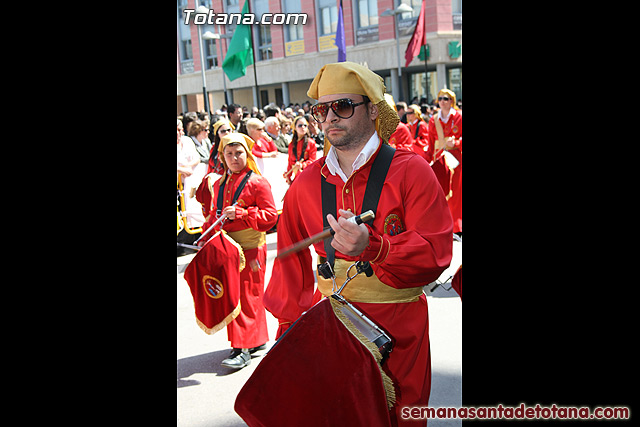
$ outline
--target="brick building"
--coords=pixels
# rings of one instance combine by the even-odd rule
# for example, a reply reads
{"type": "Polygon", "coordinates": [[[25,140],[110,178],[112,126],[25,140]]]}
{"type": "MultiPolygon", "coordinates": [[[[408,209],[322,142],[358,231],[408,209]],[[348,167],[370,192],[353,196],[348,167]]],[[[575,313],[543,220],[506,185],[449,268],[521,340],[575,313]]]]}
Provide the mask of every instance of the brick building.
{"type": "MultiPolygon", "coordinates": [[[[337,49],[334,44],[339,0],[250,0],[251,10],[259,17],[264,13],[308,13],[306,25],[253,25],[253,38],[257,59],[256,72],[259,95],[255,93],[253,64],[249,66],[245,76],[229,82],[221,67],[235,25],[201,25],[201,31],[221,35],[221,39],[203,40],[206,84],[210,104],[213,111],[225,103],[225,85],[229,101],[249,107],[257,104],[261,107],[271,102],[281,105],[314,101],[307,97],[306,92],[314,76],[323,65],[337,61],[337,49]]],[[[421,0],[343,0],[345,35],[348,61],[363,63],[384,78],[387,91],[393,94],[396,101],[426,96],[430,101],[442,87],[447,87],[456,93],[458,100],[462,100],[462,25],[461,0],[426,0],[426,14],[425,21],[428,49],[427,71],[428,79],[425,86],[425,63],[417,57],[405,68],[404,52],[414,30],[421,7],[421,0]],[[413,12],[398,14],[399,54],[395,35],[396,16],[384,16],[383,11],[397,8],[402,2],[412,7],[413,12]],[[401,75],[398,79],[398,55],[401,63],[401,75]]],[[[245,0],[178,0],[177,15],[177,112],[204,111],[204,101],[197,25],[184,23],[183,9],[195,9],[200,4],[217,13],[240,13],[245,0]]]]}

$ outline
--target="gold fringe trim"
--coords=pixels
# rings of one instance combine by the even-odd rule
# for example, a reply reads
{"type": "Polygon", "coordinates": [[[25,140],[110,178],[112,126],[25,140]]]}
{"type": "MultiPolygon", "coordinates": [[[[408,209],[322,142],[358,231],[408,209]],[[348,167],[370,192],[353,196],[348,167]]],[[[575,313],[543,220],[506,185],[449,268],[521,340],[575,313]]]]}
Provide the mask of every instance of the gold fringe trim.
{"type": "Polygon", "coordinates": [[[221,322],[211,328],[209,328],[203,323],[198,319],[196,317],[196,321],[199,327],[206,333],[210,335],[214,334],[225,327],[238,316],[241,310],[241,304],[239,301],[237,307],[221,322]]]}
{"type": "Polygon", "coordinates": [[[376,130],[381,138],[386,143],[388,143],[390,136],[396,131],[398,123],[400,122],[397,112],[388,104],[384,98],[376,104],[379,112],[378,117],[375,122],[376,130]]]}
{"type": "Polygon", "coordinates": [[[329,297],[333,310],[336,316],[343,324],[372,354],[378,366],[383,382],[388,408],[390,409],[396,404],[396,397],[395,390],[392,379],[384,372],[381,366],[382,355],[376,345],[363,335],[342,312],[340,308],[340,304],[333,299],[329,297]]]}
{"type": "Polygon", "coordinates": [[[246,259],[242,248],[240,244],[231,237],[225,230],[222,230],[217,233],[223,233],[223,237],[230,243],[234,245],[238,250],[240,259],[239,266],[239,272],[242,272],[246,265],[246,259]]]}

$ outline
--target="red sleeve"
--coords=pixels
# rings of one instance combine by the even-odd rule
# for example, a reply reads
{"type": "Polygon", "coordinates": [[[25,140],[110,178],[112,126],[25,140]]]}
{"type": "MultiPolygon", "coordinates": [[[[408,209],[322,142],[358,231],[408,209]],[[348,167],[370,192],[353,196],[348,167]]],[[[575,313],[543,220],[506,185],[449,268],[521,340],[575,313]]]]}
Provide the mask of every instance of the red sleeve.
{"type": "MultiPolygon", "coordinates": [[[[442,272],[451,263],[453,222],[445,197],[434,173],[424,159],[412,155],[401,169],[404,176],[398,189],[401,193],[404,204],[403,226],[404,231],[395,235],[384,234],[382,230],[369,227],[370,237],[370,244],[359,258],[364,261],[370,261],[378,278],[384,283],[397,288],[401,288],[421,286],[436,280],[442,272]]],[[[378,210],[382,212],[389,211],[392,207],[379,205],[378,210]]]]}
{"type": "Polygon", "coordinates": [[[393,146],[394,148],[401,149],[408,151],[412,151],[413,140],[412,135],[407,125],[401,122],[399,122],[395,132],[391,136],[389,140],[389,145],[393,146]]]}
{"type": "Polygon", "coordinates": [[[263,157],[262,153],[267,152],[267,149],[266,144],[263,143],[261,139],[258,139],[253,146],[251,151],[253,155],[261,158],[263,157]]]}
{"type": "Polygon", "coordinates": [[[195,193],[196,199],[202,206],[203,216],[207,217],[209,214],[209,210],[211,206],[212,196],[208,186],[209,175],[205,175],[195,193]]]}

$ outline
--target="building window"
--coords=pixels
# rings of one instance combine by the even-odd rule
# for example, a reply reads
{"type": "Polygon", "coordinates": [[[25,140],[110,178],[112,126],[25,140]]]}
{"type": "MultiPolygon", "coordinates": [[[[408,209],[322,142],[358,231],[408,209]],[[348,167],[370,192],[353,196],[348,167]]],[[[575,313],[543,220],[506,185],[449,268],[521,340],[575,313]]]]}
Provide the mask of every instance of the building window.
{"type": "Polygon", "coordinates": [[[401,0],[401,3],[405,4],[411,7],[412,7],[413,11],[411,12],[404,13],[400,15],[400,20],[407,20],[413,18],[418,18],[420,13],[421,7],[421,0],[401,0]]]}
{"type": "MultiPolygon", "coordinates": [[[[303,28],[302,24],[294,25],[290,24],[285,26],[284,32],[285,34],[285,42],[300,40],[303,40],[303,28]]],[[[283,13],[302,13],[301,4],[301,0],[285,0],[283,13]]]]}
{"type": "Polygon", "coordinates": [[[206,65],[206,69],[213,69],[214,67],[218,67],[217,48],[216,44],[216,40],[203,40],[205,61],[206,65]]]}
{"type": "MultiPolygon", "coordinates": [[[[273,56],[272,52],[271,31],[271,25],[263,25],[257,25],[258,33],[258,50],[257,61],[271,59],[273,56]]],[[[254,0],[252,6],[255,6],[252,8],[257,20],[261,20],[263,13],[269,13],[269,0],[254,0]]]]}
{"type": "Polygon", "coordinates": [[[271,59],[273,56],[272,50],[271,33],[271,25],[258,25],[258,60],[264,60],[271,59]]]}
{"type": "Polygon", "coordinates": [[[374,26],[378,26],[378,15],[377,0],[358,0],[359,24],[359,28],[374,26]]]}
{"type": "Polygon", "coordinates": [[[455,93],[456,97],[456,101],[462,101],[462,68],[452,68],[448,70],[448,74],[449,86],[451,90],[455,93]]]}
{"type": "Polygon", "coordinates": [[[454,30],[461,30],[462,28],[462,0],[452,0],[452,14],[453,26],[454,30]]]}
{"type": "Polygon", "coordinates": [[[189,25],[184,24],[184,15],[183,10],[188,8],[187,0],[178,0],[177,5],[177,19],[179,43],[179,54],[181,65],[181,74],[185,74],[194,72],[193,61],[193,56],[191,40],[191,35],[189,25]]]}
{"type": "MultiPolygon", "coordinates": [[[[239,0],[226,0],[225,5],[225,13],[231,14],[232,13],[240,13],[239,0]]],[[[232,35],[235,30],[236,26],[236,19],[231,19],[232,24],[225,25],[225,32],[232,35]]]]}
{"type": "MultiPolygon", "coordinates": [[[[203,50],[205,66],[205,70],[210,69],[218,66],[217,51],[216,40],[208,40],[202,39],[203,46],[203,50]]],[[[208,31],[215,34],[216,32],[214,25],[205,24],[200,26],[200,30],[203,35],[208,31]]],[[[208,9],[212,9],[212,0],[197,0],[196,3],[196,8],[198,3],[208,9]]]]}
{"type": "Polygon", "coordinates": [[[320,18],[321,22],[320,25],[321,35],[325,35],[334,34],[337,30],[338,12],[338,8],[335,0],[319,0],[320,18]]]}

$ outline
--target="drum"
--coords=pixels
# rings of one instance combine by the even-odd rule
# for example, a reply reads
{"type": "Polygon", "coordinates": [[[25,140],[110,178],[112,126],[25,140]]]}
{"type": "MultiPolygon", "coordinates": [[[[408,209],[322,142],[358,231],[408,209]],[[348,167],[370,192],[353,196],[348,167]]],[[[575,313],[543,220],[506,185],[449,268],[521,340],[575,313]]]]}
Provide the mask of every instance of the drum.
{"type": "Polygon", "coordinates": [[[245,265],[245,259],[241,246],[227,235],[225,231],[220,231],[211,238],[199,251],[185,270],[184,276],[190,288],[194,300],[195,314],[198,326],[207,334],[213,334],[222,329],[237,317],[240,312],[240,273],[245,265]]]}
{"type": "Polygon", "coordinates": [[[342,311],[343,303],[332,298],[325,298],[306,312],[282,335],[278,341],[263,358],[236,398],[235,410],[249,426],[325,426],[348,425],[390,426],[389,408],[395,403],[395,394],[391,380],[381,368],[381,354],[375,355],[371,345],[367,346],[345,324],[338,313],[342,311]]]}

